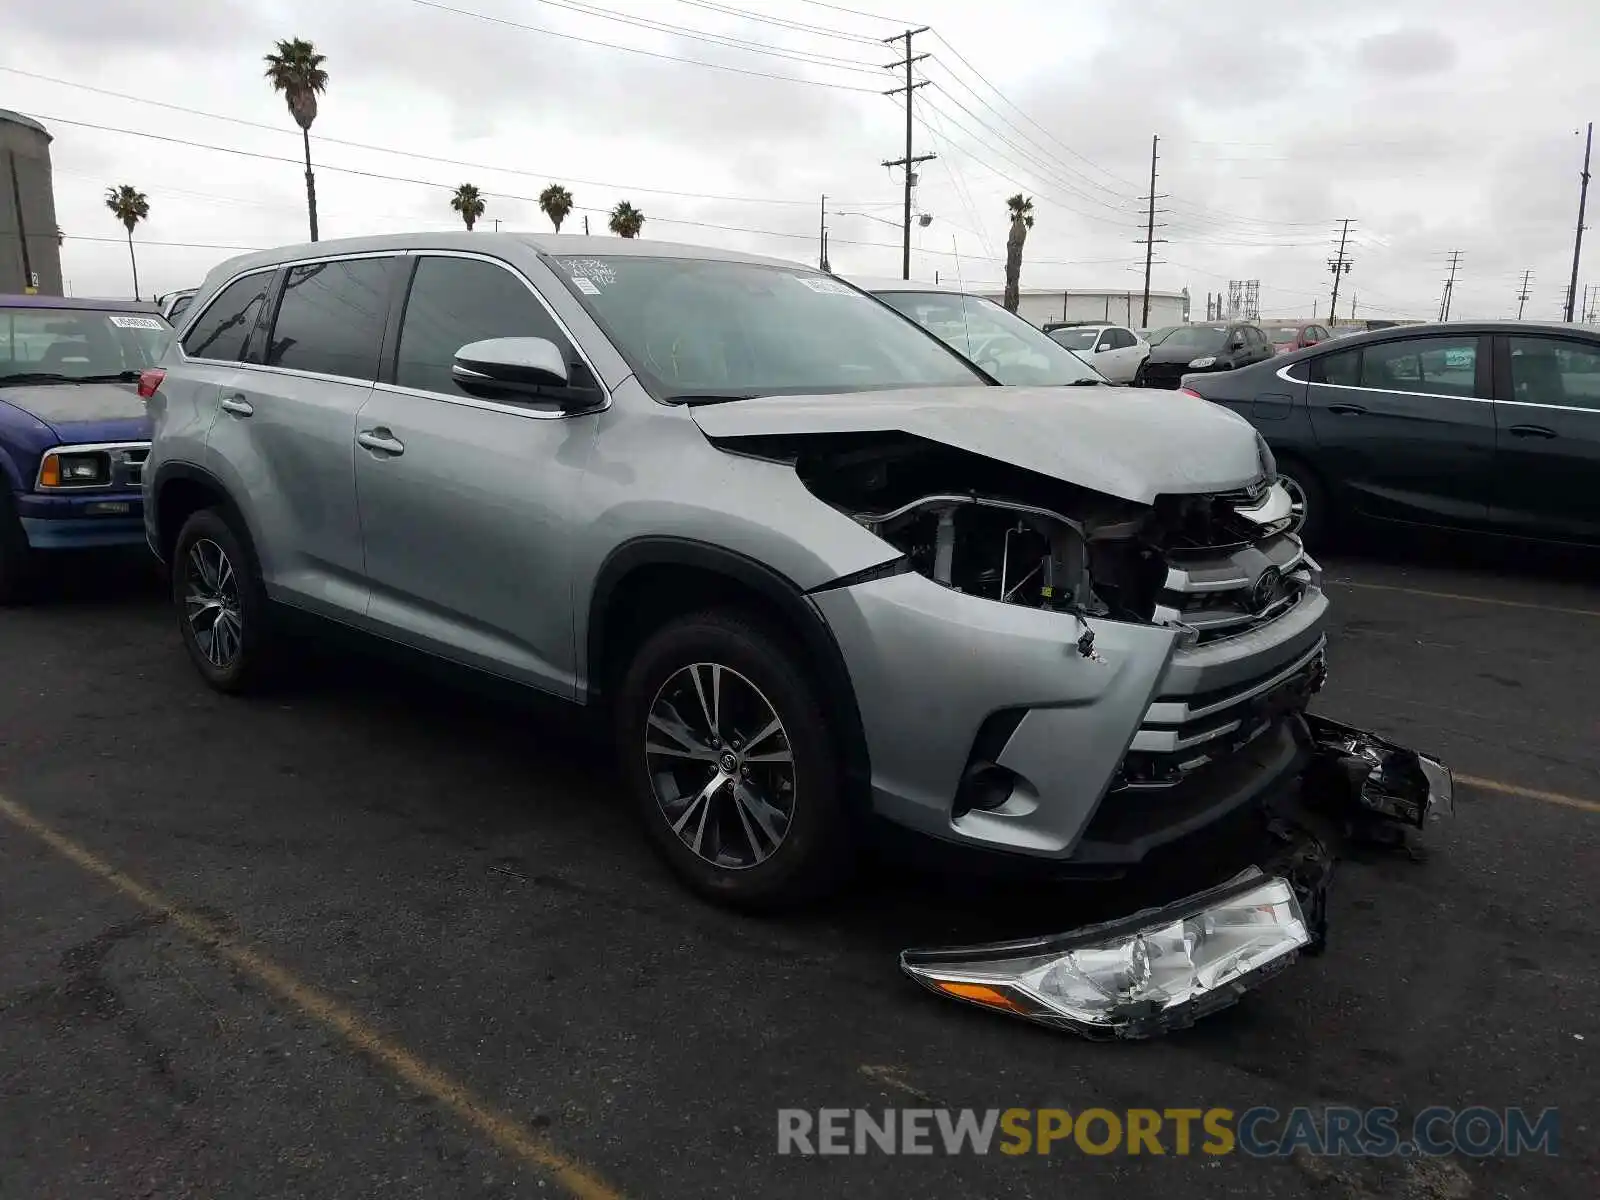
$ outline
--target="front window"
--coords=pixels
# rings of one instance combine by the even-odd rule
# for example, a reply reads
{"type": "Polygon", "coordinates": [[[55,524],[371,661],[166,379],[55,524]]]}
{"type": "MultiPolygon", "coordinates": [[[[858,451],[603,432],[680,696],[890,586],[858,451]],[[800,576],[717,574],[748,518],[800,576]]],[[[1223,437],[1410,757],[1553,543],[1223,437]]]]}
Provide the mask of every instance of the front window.
{"type": "Polygon", "coordinates": [[[885,291],[880,298],[945,341],[1004,385],[1025,386],[1055,386],[1105,382],[1102,376],[1070,350],[1033,325],[987,299],[953,293],[885,291]]]}
{"type": "Polygon", "coordinates": [[[86,309],[17,307],[0,309],[0,384],[130,380],[159,361],[174,334],[169,324],[157,315],[86,309]]]}
{"type": "Polygon", "coordinates": [[[1223,350],[1226,344],[1227,326],[1196,325],[1175,327],[1158,342],[1165,348],[1189,350],[1197,354],[1216,354],[1223,350]]]}
{"type": "Polygon", "coordinates": [[[1053,330],[1047,335],[1059,345],[1071,351],[1089,351],[1094,348],[1098,331],[1093,328],[1066,327],[1053,330]]]}
{"type": "Polygon", "coordinates": [[[572,292],[595,318],[649,390],[659,401],[678,402],[789,394],[827,394],[910,387],[983,385],[983,376],[937,340],[925,335],[862,293],[833,278],[806,269],[727,261],[631,256],[559,257],[554,260],[572,292]]]}

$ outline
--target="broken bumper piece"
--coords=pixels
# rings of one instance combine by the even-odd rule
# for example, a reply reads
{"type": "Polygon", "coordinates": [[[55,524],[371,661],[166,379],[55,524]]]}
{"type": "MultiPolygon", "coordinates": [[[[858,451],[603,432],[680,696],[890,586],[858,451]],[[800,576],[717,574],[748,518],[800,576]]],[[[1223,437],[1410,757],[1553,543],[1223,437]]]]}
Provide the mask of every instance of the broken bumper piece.
{"type": "Polygon", "coordinates": [[[1181,1028],[1238,1000],[1247,990],[1321,946],[1325,932],[1327,884],[1340,837],[1367,835],[1374,825],[1423,827],[1430,818],[1452,813],[1453,779],[1444,764],[1367,732],[1307,714],[1302,728],[1313,749],[1291,803],[1272,810],[1272,828],[1293,830],[1294,853],[1279,857],[1271,874],[1253,866],[1226,883],[1162,907],[1050,937],[939,950],[908,950],[901,955],[902,971],[937,994],[1093,1038],[1145,1038],[1181,1028]],[[1312,814],[1340,817],[1332,826],[1312,814]]]}

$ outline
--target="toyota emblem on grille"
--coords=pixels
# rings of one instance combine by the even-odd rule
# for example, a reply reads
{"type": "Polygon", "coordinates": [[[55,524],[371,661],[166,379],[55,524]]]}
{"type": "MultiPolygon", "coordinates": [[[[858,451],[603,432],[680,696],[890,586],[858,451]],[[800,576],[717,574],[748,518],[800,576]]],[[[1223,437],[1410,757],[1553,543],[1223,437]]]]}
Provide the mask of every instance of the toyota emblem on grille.
{"type": "Polygon", "coordinates": [[[1285,593],[1284,579],[1276,567],[1268,567],[1258,578],[1252,588],[1249,597],[1249,606],[1254,613],[1262,613],[1282,598],[1285,593]]]}

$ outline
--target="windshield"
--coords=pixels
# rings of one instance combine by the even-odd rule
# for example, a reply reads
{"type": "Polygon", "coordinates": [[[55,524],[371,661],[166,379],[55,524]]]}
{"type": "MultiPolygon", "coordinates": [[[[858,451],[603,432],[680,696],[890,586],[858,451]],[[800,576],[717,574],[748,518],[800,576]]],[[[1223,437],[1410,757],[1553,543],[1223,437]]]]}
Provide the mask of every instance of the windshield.
{"type": "Polygon", "coordinates": [[[1167,327],[1158,327],[1149,331],[1143,335],[1148,343],[1153,346],[1157,345],[1183,326],[1171,326],[1167,327]]]}
{"type": "Polygon", "coordinates": [[[936,340],[922,334],[865,295],[828,276],[804,269],[702,259],[629,256],[555,258],[573,293],[593,315],[655,398],[669,403],[790,394],[829,394],[893,388],[986,385],[989,381],[936,340]]]}
{"type": "Polygon", "coordinates": [[[1223,349],[1227,330],[1226,326],[1180,326],[1174,328],[1162,338],[1159,344],[1166,348],[1189,349],[1211,352],[1223,349]]]}
{"type": "Polygon", "coordinates": [[[158,315],[57,308],[0,308],[0,387],[10,382],[42,382],[116,378],[133,374],[160,361],[174,332],[158,315]]]}
{"type": "Polygon", "coordinates": [[[1089,350],[1095,345],[1098,330],[1094,328],[1059,328],[1051,331],[1048,336],[1058,344],[1070,350],[1076,351],[1089,350]]]}
{"type": "Polygon", "coordinates": [[[1100,373],[1030,323],[985,298],[952,293],[884,291],[878,297],[942,339],[1005,385],[1057,386],[1104,381],[1100,373]]]}

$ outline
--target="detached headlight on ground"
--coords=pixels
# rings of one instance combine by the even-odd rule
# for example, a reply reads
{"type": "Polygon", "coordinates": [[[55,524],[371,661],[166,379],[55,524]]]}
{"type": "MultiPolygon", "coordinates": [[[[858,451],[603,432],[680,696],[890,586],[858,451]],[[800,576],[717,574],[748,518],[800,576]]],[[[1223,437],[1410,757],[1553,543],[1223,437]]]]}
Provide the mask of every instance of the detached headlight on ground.
{"type": "Polygon", "coordinates": [[[1290,962],[1311,937],[1291,884],[1252,867],[1225,884],[1160,908],[1052,937],[943,950],[907,951],[901,955],[902,969],[919,983],[940,994],[1093,1037],[1143,1038],[1187,1025],[1199,1017],[1236,1001],[1249,987],[1290,962]]]}

